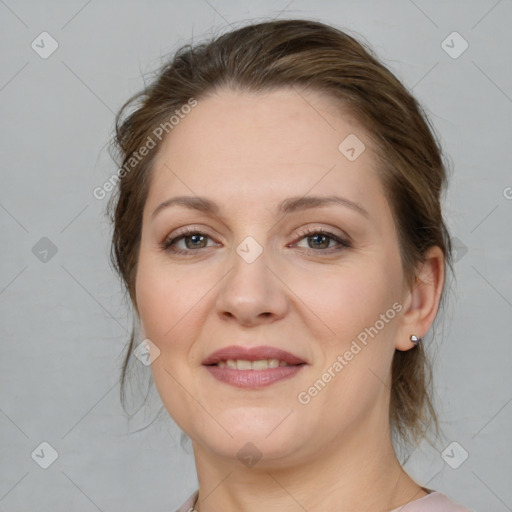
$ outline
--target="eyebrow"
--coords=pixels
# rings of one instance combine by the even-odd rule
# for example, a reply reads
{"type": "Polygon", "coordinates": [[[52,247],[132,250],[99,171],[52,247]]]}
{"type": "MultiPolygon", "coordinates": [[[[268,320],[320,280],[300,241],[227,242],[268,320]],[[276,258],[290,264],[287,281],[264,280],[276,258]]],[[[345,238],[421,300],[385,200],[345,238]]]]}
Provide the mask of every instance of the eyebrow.
{"type": "MultiPolygon", "coordinates": [[[[326,206],[332,204],[336,204],[353,210],[368,218],[370,214],[358,203],[339,196],[330,195],[328,196],[297,196],[288,198],[284,200],[278,205],[276,214],[280,215],[284,215],[298,211],[326,206]]],[[[156,207],[151,216],[152,220],[161,211],[175,205],[180,206],[199,211],[218,215],[220,211],[219,205],[212,200],[204,197],[194,196],[179,196],[173,198],[167,199],[156,207]]]]}

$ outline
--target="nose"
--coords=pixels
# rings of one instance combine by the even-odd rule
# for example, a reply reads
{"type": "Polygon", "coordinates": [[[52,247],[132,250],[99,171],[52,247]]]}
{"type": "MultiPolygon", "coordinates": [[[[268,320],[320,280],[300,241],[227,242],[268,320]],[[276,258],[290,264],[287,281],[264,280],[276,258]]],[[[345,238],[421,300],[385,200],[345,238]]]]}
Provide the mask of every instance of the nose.
{"type": "Polygon", "coordinates": [[[266,250],[265,250],[253,261],[242,253],[233,252],[232,268],[221,282],[216,303],[217,312],[225,321],[232,321],[244,326],[252,326],[263,323],[270,323],[282,318],[287,314],[289,303],[286,291],[287,287],[277,276],[278,272],[273,269],[266,250]]]}

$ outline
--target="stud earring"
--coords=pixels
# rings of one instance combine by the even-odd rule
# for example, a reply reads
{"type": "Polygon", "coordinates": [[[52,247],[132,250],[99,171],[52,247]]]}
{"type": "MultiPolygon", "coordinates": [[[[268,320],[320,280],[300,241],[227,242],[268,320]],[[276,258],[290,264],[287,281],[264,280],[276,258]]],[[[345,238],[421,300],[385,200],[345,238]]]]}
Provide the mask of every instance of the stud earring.
{"type": "Polygon", "coordinates": [[[419,337],[415,335],[411,335],[410,338],[411,342],[416,346],[418,345],[418,343],[422,341],[422,338],[419,337]]]}

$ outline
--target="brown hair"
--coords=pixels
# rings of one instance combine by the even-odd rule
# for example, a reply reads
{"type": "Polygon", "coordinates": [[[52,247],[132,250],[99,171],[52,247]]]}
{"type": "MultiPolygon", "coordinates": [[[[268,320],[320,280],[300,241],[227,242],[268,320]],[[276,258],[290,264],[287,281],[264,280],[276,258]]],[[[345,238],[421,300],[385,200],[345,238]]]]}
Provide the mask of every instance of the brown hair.
{"type": "MultiPolygon", "coordinates": [[[[135,282],[144,204],[147,196],[151,168],[160,143],[143,158],[132,159],[160,124],[168,122],[170,116],[193,98],[198,100],[220,88],[245,91],[266,91],[281,87],[296,87],[326,93],[360,122],[373,142],[380,176],[396,223],[404,273],[409,284],[414,285],[417,267],[429,247],[438,246],[444,252],[446,264],[452,268],[450,237],[442,216],[441,201],[447,178],[440,148],[427,115],[401,82],[378,60],[370,48],[345,32],[319,22],[306,20],[280,20],[247,25],[198,45],[184,45],[159,71],[157,76],[145,89],[128,100],[117,114],[114,146],[122,169],[116,194],[111,197],[108,208],[113,227],[111,259],[122,280],[136,311],[135,282]],[[129,115],[124,115],[129,107],[134,109],[129,115]]],[[[421,342],[415,349],[395,352],[392,367],[390,422],[395,440],[419,442],[432,428],[437,435],[439,428],[432,400],[431,365],[421,342]]],[[[134,346],[135,335],[133,330],[122,369],[121,384],[121,400],[124,406],[124,390],[127,366],[134,346]]]]}

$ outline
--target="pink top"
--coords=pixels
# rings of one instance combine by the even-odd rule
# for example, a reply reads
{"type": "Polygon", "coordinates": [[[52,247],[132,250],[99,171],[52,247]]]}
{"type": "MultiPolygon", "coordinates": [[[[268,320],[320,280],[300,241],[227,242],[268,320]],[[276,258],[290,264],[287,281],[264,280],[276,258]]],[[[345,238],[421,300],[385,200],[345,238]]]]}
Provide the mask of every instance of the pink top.
{"type": "MultiPolygon", "coordinates": [[[[445,495],[436,491],[432,491],[431,493],[425,496],[393,510],[389,512],[472,512],[471,510],[454,502],[445,495]]],[[[193,507],[199,491],[195,491],[189,498],[176,512],[192,512],[195,510],[193,507]]]]}

